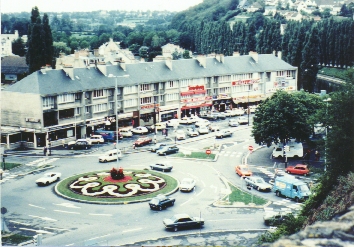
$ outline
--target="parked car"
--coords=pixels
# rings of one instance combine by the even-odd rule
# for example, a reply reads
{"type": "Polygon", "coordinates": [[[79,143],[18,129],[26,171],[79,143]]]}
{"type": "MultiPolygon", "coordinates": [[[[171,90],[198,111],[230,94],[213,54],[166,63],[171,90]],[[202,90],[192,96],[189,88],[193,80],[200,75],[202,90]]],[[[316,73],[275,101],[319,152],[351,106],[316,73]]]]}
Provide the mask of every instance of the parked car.
{"type": "Polygon", "coordinates": [[[242,108],[235,108],[231,110],[234,112],[235,116],[241,116],[245,114],[245,110],[242,108]]]}
{"type": "Polygon", "coordinates": [[[164,147],[161,149],[155,152],[159,155],[164,155],[176,153],[180,150],[179,149],[177,146],[168,146],[164,147]]]}
{"type": "Polygon", "coordinates": [[[189,117],[184,117],[180,119],[179,123],[182,124],[192,124],[193,123],[193,119],[192,119],[189,117]]]}
{"type": "Polygon", "coordinates": [[[209,132],[209,128],[208,130],[207,126],[203,126],[203,125],[198,128],[198,133],[201,134],[208,134],[209,132]]]}
{"type": "Polygon", "coordinates": [[[165,122],[161,122],[159,123],[155,123],[157,124],[153,125],[156,129],[157,131],[162,130],[167,128],[167,126],[165,122]]]}
{"type": "Polygon", "coordinates": [[[208,126],[208,127],[211,132],[219,131],[220,130],[219,126],[215,125],[216,124],[212,124],[208,126]]]}
{"type": "Polygon", "coordinates": [[[50,173],[46,173],[40,178],[35,181],[38,186],[42,186],[49,185],[49,184],[60,180],[61,174],[62,173],[56,172],[48,172],[50,173]]]}
{"type": "Polygon", "coordinates": [[[102,144],[105,142],[104,138],[100,135],[92,135],[88,140],[90,144],[95,144],[93,143],[102,144]]]}
{"type": "Polygon", "coordinates": [[[239,125],[239,123],[237,119],[230,119],[228,123],[229,126],[232,127],[238,127],[239,125]]]}
{"type": "Polygon", "coordinates": [[[146,137],[141,137],[134,142],[135,146],[141,146],[146,145],[152,142],[152,139],[150,137],[144,136],[146,137]]]}
{"type": "MultiPolygon", "coordinates": [[[[101,129],[94,131],[95,136],[96,135],[100,135],[104,138],[105,142],[115,142],[117,139],[117,133],[116,131],[106,130],[99,130],[101,129]]],[[[119,131],[118,135],[118,139],[120,140],[124,138],[123,137],[121,133],[119,131]]]]}
{"type": "Polygon", "coordinates": [[[176,132],[176,136],[177,140],[185,140],[186,139],[186,135],[184,131],[182,130],[177,130],[176,132]]]}
{"type": "Polygon", "coordinates": [[[156,152],[156,151],[161,149],[167,145],[166,143],[158,143],[156,144],[152,147],[148,149],[152,152],[156,152]]]}
{"type": "Polygon", "coordinates": [[[130,129],[126,128],[122,129],[120,129],[119,132],[123,137],[132,137],[133,135],[133,134],[130,129]]]}
{"type": "Polygon", "coordinates": [[[177,231],[180,229],[195,228],[202,227],[204,224],[204,219],[199,217],[191,217],[187,214],[177,214],[172,217],[168,219],[165,219],[164,218],[163,223],[166,229],[170,229],[176,231],[177,231]]]}
{"type": "Polygon", "coordinates": [[[179,126],[179,121],[181,120],[177,119],[171,119],[166,122],[166,127],[172,127],[179,126]]]}
{"type": "Polygon", "coordinates": [[[197,130],[193,128],[187,128],[186,131],[188,136],[193,137],[199,136],[199,134],[197,130]]]}
{"type": "Polygon", "coordinates": [[[291,218],[292,212],[290,211],[270,211],[266,212],[263,218],[264,220],[264,224],[267,226],[277,226],[284,222],[287,218],[288,220],[290,216],[291,218]]]}
{"type": "Polygon", "coordinates": [[[216,135],[215,133],[216,138],[217,138],[231,137],[232,136],[232,132],[229,130],[223,130],[216,132],[216,135]]]}
{"type": "Polygon", "coordinates": [[[196,181],[194,179],[190,178],[183,178],[179,186],[179,190],[181,191],[185,191],[189,192],[195,189],[196,181]]]}
{"type": "Polygon", "coordinates": [[[216,115],[215,117],[213,114],[213,116],[209,113],[202,113],[201,115],[200,113],[200,118],[203,119],[211,121],[214,121],[218,119],[216,115]]]}
{"type": "Polygon", "coordinates": [[[170,206],[173,206],[175,202],[175,199],[173,198],[168,197],[162,194],[160,194],[155,197],[151,199],[149,203],[150,209],[156,209],[160,211],[163,209],[165,209],[170,206]]]}
{"type": "Polygon", "coordinates": [[[157,164],[152,164],[150,165],[150,169],[153,170],[163,171],[163,172],[167,171],[171,172],[171,171],[173,168],[173,166],[165,163],[155,163],[157,164]]]}
{"type": "Polygon", "coordinates": [[[266,182],[265,181],[262,177],[256,176],[251,176],[249,177],[245,177],[245,182],[247,186],[250,186],[259,191],[271,191],[272,187],[273,186],[266,182]]]}
{"type": "Polygon", "coordinates": [[[252,176],[252,172],[247,165],[238,165],[236,166],[235,167],[235,172],[241,177],[245,178],[247,176],[252,176]]]}
{"type": "Polygon", "coordinates": [[[210,116],[213,118],[222,119],[226,119],[226,114],[222,112],[220,112],[214,111],[210,113],[210,116]]]}
{"type": "MultiPolygon", "coordinates": [[[[149,132],[149,131],[146,127],[139,126],[139,127],[134,128],[130,131],[134,134],[148,134],[149,132]]],[[[154,133],[154,128],[153,131],[154,133]]]]}
{"type": "Polygon", "coordinates": [[[210,125],[210,121],[209,121],[205,119],[201,119],[196,122],[195,123],[196,128],[197,127],[202,126],[206,126],[210,125]]]}
{"type": "MultiPolygon", "coordinates": [[[[148,130],[148,133],[154,133],[155,132],[155,128],[153,124],[151,125],[147,125],[143,126],[148,130]]],[[[134,134],[138,134],[140,133],[136,133],[134,134]]]]}
{"type": "Polygon", "coordinates": [[[224,113],[226,116],[227,117],[232,117],[237,115],[235,111],[229,110],[225,110],[224,113]]]}
{"type": "Polygon", "coordinates": [[[117,156],[119,160],[120,159],[122,158],[122,154],[121,150],[113,149],[114,150],[110,150],[105,153],[101,156],[99,156],[99,162],[101,162],[105,163],[109,161],[113,161],[117,160],[117,156]],[[117,153],[118,151],[118,155],[117,153]]]}
{"type": "Polygon", "coordinates": [[[292,174],[303,175],[305,176],[309,174],[310,171],[309,170],[307,165],[301,164],[297,164],[294,166],[288,166],[285,170],[288,174],[292,174]]]}
{"type": "Polygon", "coordinates": [[[190,118],[192,121],[192,123],[194,123],[199,120],[201,119],[199,117],[194,115],[195,116],[191,115],[193,116],[190,116],[190,118]]]}
{"type": "Polygon", "coordinates": [[[248,124],[248,118],[244,117],[239,117],[238,120],[239,124],[243,125],[244,124],[248,124]]]}
{"type": "Polygon", "coordinates": [[[91,144],[85,139],[79,139],[75,142],[69,142],[67,146],[66,144],[66,148],[72,150],[86,150],[91,148],[91,144]]]}

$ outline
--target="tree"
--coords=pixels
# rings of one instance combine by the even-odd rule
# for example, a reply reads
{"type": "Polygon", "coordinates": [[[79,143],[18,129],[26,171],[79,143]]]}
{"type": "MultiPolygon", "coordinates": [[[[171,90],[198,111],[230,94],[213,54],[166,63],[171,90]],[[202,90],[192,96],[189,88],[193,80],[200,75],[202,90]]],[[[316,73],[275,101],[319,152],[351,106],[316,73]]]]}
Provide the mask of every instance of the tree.
{"type": "Polygon", "coordinates": [[[25,47],[25,45],[22,39],[20,38],[16,39],[16,40],[12,42],[12,53],[14,54],[22,57],[25,56],[26,52],[25,47]]]}
{"type": "Polygon", "coordinates": [[[183,54],[182,55],[183,58],[186,59],[190,59],[191,58],[190,53],[190,51],[188,50],[184,50],[183,54]]]}
{"type": "Polygon", "coordinates": [[[45,65],[45,50],[44,33],[40,17],[37,17],[37,22],[34,24],[32,24],[31,31],[31,35],[28,40],[28,50],[26,56],[26,60],[29,67],[29,73],[31,73],[38,70],[44,65],[45,65]]]}
{"type": "Polygon", "coordinates": [[[49,19],[47,14],[45,13],[43,16],[43,21],[42,19],[43,27],[44,37],[43,37],[45,45],[44,50],[44,58],[45,64],[52,64],[53,56],[53,39],[50,25],[49,24],[49,19]]]}
{"type": "Polygon", "coordinates": [[[261,144],[265,143],[269,147],[273,142],[277,144],[277,143],[281,142],[285,143],[287,139],[292,138],[299,140],[307,140],[312,132],[311,116],[316,113],[320,100],[317,96],[303,92],[303,91],[290,94],[284,91],[278,90],[277,92],[260,104],[255,114],[252,132],[252,134],[257,144],[261,144]]]}
{"type": "Polygon", "coordinates": [[[54,57],[59,57],[61,52],[62,53],[63,53],[67,55],[71,53],[71,48],[66,45],[66,43],[62,42],[54,42],[53,45],[53,53],[54,57]]]}

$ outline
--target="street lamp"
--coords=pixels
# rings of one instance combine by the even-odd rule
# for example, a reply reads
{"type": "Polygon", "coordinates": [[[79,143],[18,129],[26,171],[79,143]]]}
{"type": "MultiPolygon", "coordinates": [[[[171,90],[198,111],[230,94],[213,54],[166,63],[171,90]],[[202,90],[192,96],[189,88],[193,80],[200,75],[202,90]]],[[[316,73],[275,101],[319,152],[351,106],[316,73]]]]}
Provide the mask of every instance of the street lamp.
{"type": "Polygon", "coordinates": [[[249,119],[250,115],[249,102],[249,94],[250,90],[248,90],[248,102],[247,106],[248,120],[248,127],[249,125],[249,119]]]}
{"type": "MultiPolygon", "coordinates": [[[[327,124],[326,122],[325,131],[326,138],[325,143],[325,155],[324,153],[325,157],[324,155],[325,160],[325,164],[324,171],[326,171],[326,156],[327,140],[327,136],[328,132],[327,134],[328,129],[327,124]]],[[[322,101],[326,102],[326,120],[328,120],[328,102],[332,101],[331,100],[331,98],[328,98],[322,101]]]]}
{"type": "Polygon", "coordinates": [[[157,136],[156,121],[156,101],[154,101],[154,116],[153,120],[154,126],[154,142],[156,145],[157,140],[157,136]]]}
{"type": "Polygon", "coordinates": [[[116,120],[116,146],[117,152],[116,151],[117,158],[116,156],[117,169],[118,167],[119,154],[118,149],[118,141],[119,137],[118,130],[118,97],[118,77],[127,77],[130,75],[116,76],[109,74],[108,77],[112,77],[115,78],[115,102],[116,120]]]}

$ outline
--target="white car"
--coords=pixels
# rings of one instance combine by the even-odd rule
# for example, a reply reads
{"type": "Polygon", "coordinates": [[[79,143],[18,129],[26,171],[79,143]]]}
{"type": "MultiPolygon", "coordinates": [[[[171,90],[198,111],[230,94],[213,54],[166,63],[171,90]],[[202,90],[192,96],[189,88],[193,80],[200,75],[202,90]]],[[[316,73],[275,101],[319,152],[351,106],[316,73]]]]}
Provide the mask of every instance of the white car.
{"type": "Polygon", "coordinates": [[[60,180],[61,174],[62,173],[56,172],[49,172],[51,173],[46,173],[40,178],[35,181],[38,186],[40,186],[49,185],[49,184],[60,180]]]}
{"type": "Polygon", "coordinates": [[[236,116],[236,112],[235,112],[231,110],[225,110],[224,113],[226,116],[227,117],[229,117],[236,116]]]}
{"type": "Polygon", "coordinates": [[[133,135],[133,134],[130,129],[126,128],[124,129],[120,129],[119,132],[123,137],[132,137],[133,135]]]}
{"type": "Polygon", "coordinates": [[[220,130],[219,126],[215,125],[216,124],[212,124],[208,126],[208,127],[211,132],[219,131],[220,130]]]}
{"type": "Polygon", "coordinates": [[[238,120],[239,124],[248,124],[248,119],[245,117],[239,117],[238,120]]]}
{"type": "Polygon", "coordinates": [[[140,135],[144,134],[148,134],[149,131],[148,130],[146,127],[142,127],[141,126],[134,128],[130,131],[134,134],[142,134],[140,135]]]}
{"type": "Polygon", "coordinates": [[[202,126],[206,126],[210,125],[210,121],[205,119],[201,119],[196,122],[195,123],[196,128],[197,127],[202,126]]]}
{"type": "Polygon", "coordinates": [[[231,110],[233,111],[231,112],[234,112],[235,116],[241,116],[245,114],[245,110],[242,108],[235,108],[231,110]]]}
{"type": "Polygon", "coordinates": [[[178,140],[182,140],[186,139],[186,135],[184,131],[182,130],[177,130],[176,133],[176,139],[178,140]]]}
{"type": "Polygon", "coordinates": [[[198,130],[197,132],[194,128],[188,128],[186,129],[187,133],[188,136],[193,137],[199,136],[198,130]]]}
{"type": "Polygon", "coordinates": [[[244,177],[246,178],[244,179],[247,186],[250,186],[259,191],[271,191],[272,187],[273,186],[266,182],[265,182],[263,178],[258,176],[252,176],[248,177],[244,177]]]}
{"type": "Polygon", "coordinates": [[[91,144],[97,143],[98,144],[103,144],[105,142],[103,137],[100,135],[92,135],[92,137],[91,135],[89,139],[88,137],[88,142],[91,144]]]}
{"type": "Polygon", "coordinates": [[[189,118],[193,121],[191,122],[194,123],[200,120],[201,119],[197,116],[192,116],[189,118]]]}
{"type": "Polygon", "coordinates": [[[118,156],[118,159],[120,159],[122,158],[122,154],[121,150],[113,149],[114,150],[110,150],[106,152],[101,156],[100,155],[98,159],[99,161],[100,162],[105,163],[111,161],[116,161],[118,156]]]}
{"type": "Polygon", "coordinates": [[[209,133],[209,129],[207,128],[208,127],[203,125],[199,127],[198,130],[199,134],[208,134],[209,133]]]}
{"type": "Polygon", "coordinates": [[[237,119],[230,119],[228,123],[229,126],[231,127],[235,127],[239,126],[239,123],[237,119]]]}
{"type": "Polygon", "coordinates": [[[192,124],[193,123],[193,119],[192,119],[189,117],[184,117],[180,119],[179,123],[182,124],[192,124]]]}
{"type": "Polygon", "coordinates": [[[196,181],[194,179],[190,178],[183,178],[179,186],[180,191],[185,191],[189,192],[195,189],[196,181]]]}

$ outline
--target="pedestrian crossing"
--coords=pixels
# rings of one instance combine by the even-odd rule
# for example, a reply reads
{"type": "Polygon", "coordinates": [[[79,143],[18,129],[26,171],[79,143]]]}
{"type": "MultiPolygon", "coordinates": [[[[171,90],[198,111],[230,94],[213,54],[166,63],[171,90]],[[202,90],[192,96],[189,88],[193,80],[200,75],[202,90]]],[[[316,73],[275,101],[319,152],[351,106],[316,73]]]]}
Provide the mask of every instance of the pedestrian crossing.
{"type": "Polygon", "coordinates": [[[237,158],[242,156],[242,152],[234,151],[230,151],[222,150],[221,152],[220,150],[219,156],[228,157],[235,157],[237,158]]]}
{"type": "Polygon", "coordinates": [[[25,164],[27,166],[38,167],[49,164],[59,159],[60,158],[42,158],[35,160],[25,164]]]}
{"type": "Polygon", "coordinates": [[[295,203],[290,199],[285,198],[278,201],[275,201],[273,202],[265,208],[263,209],[266,211],[274,211],[276,208],[276,210],[289,211],[298,211],[302,209],[303,203],[295,203]]]}

